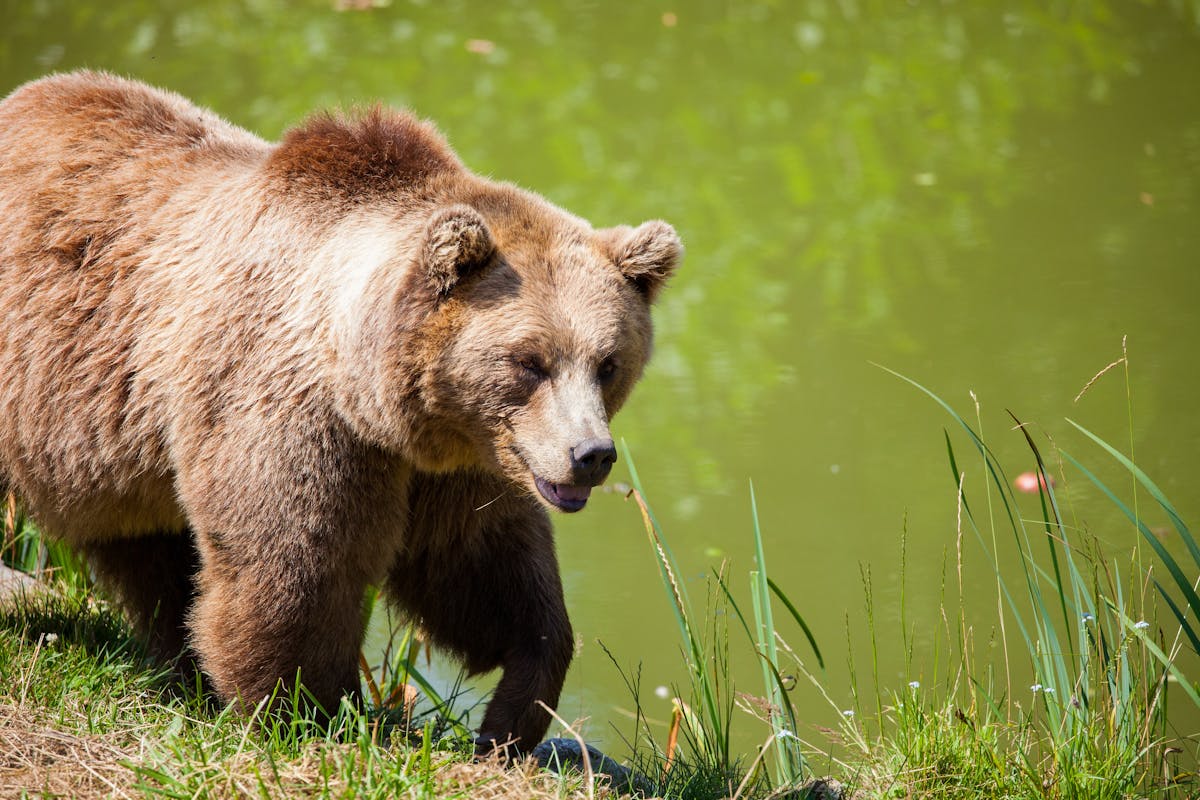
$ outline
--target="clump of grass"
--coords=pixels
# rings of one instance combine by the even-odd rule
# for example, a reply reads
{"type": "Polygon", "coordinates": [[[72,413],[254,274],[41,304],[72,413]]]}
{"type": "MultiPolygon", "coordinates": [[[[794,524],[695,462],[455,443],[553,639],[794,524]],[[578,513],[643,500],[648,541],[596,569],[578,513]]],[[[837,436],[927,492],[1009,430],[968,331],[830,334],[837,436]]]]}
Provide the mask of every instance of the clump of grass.
{"type": "MultiPolygon", "coordinates": [[[[1061,489],[1028,426],[1013,418],[1030,451],[1038,478],[1040,518],[1023,518],[1004,468],[976,429],[933,392],[904,377],[949,412],[966,435],[985,475],[986,495],[974,491],[948,434],[946,440],[959,511],[959,526],[952,567],[962,595],[964,537],[975,537],[995,579],[1001,611],[988,641],[1006,655],[1000,671],[976,649],[977,632],[964,611],[943,605],[944,642],[953,654],[942,684],[923,687],[915,679],[906,690],[876,691],[875,733],[856,715],[846,715],[836,740],[848,751],[841,764],[869,796],[1063,798],[1182,797],[1193,790],[1198,742],[1173,735],[1168,720],[1168,695],[1181,694],[1185,702],[1200,707],[1200,696],[1181,664],[1181,653],[1196,653],[1194,618],[1199,605],[1185,569],[1150,531],[1140,514],[1067,451],[1053,446],[1061,489]],[[1112,557],[1076,518],[1065,519],[1061,495],[1069,489],[1067,463],[1111,501],[1158,557],[1158,564],[1145,564],[1140,548],[1130,547],[1126,556],[1112,557]],[[999,569],[1006,538],[1017,556],[1015,575],[999,569]],[[1161,619],[1150,586],[1171,612],[1161,619]],[[1161,582],[1155,575],[1164,568],[1171,579],[1161,582]]],[[[1155,484],[1128,458],[1077,423],[1071,423],[1133,476],[1136,488],[1149,494],[1166,514],[1200,574],[1200,552],[1186,524],[1155,484]]],[[[863,573],[869,610],[875,601],[867,572],[863,573]]],[[[868,613],[874,659],[874,626],[868,613]]]]}
{"type": "Polygon", "coordinates": [[[655,796],[688,800],[707,800],[720,797],[732,797],[744,776],[743,757],[733,751],[731,738],[735,707],[735,693],[730,674],[727,602],[711,582],[703,616],[695,616],[666,541],[655,534],[652,513],[639,494],[635,496],[647,522],[665,588],[674,603],[688,679],[687,688],[675,687],[672,720],[667,740],[658,741],[640,703],[640,671],[623,669],[611,651],[604,649],[624,679],[636,706],[634,736],[625,742],[633,757],[634,769],[653,781],[655,796]]]}
{"type": "Polygon", "coordinates": [[[636,766],[647,775],[657,777],[657,791],[664,797],[684,799],[728,797],[742,798],[793,793],[797,797],[809,796],[804,782],[808,775],[796,730],[798,721],[781,668],[780,646],[786,648],[775,627],[772,596],[779,600],[803,631],[819,663],[824,663],[808,625],[781,589],[769,578],[754,494],[751,486],[751,509],[756,552],[755,569],[749,573],[752,615],[748,617],[736,600],[723,569],[713,574],[703,616],[696,616],[672,551],[650,506],[646,501],[634,461],[625,447],[633,487],[627,491],[640,510],[663,585],[678,626],[689,685],[673,699],[672,723],[666,742],[657,742],[641,709],[637,679],[625,678],[635,703],[638,728],[630,744],[636,766]],[[730,672],[730,619],[736,620],[761,664],[762,696],[753,696],[737,691],[730,672]],[[733,752],[735,709],[738,705],[766,726],[767,736],[755,754],[746,755],[733,752]]]}
{"type": "MultiPolygon", "coordinates": [[[[966,436],[985,480],[969,476],[949,434],[945,435],[959,525],[943,569],[942,627],[934,629],[934,663],[918,664],[903,596],[907,532],[901,538],[900,625],[910,677],[906,686],[887,688],[880,683],[874,593],[869,564],[862,571],[871,644],[870,683],[847,654],[855,707],[847,710],[832,701],[826,677],[813,671],[776,631],[771,601],[780,601],[804,632],[820,671],[825,662],[802,617],[767,573],[753,490],[751,504],[756,557],[751,577],[751,615],[743,614],[722,569],[713,575],[704,623],[699,626],[665,537],[644,496],[633,465],[630,495],[640,508],[666,594],[678,623],[689,684],[676,697],[672,727],[665,742],[656,741],[644,719],[631,744],[645,773],[659,776],[659,792],[668,797],[817,796],[803,757],[825,759],[850,786],[844,797],[1083,799],[1186,796],[1195,791],[1200,741],[1173,733],[1167,713],[1171,696],[1200,708],[1200,691],[1184,668],[1200,654],[1198,579],[1200,548],[1180,515],[1154,482],[1126,456],[1076,422],[1070,423],[1132,477],[1132,501],[1125,501],[1074,456],[1050,442],[1058,479],[1028,426],[1013,418],[1030,454],[1039,482],[1039,517],[1023,517],[1007,473],[980,433],[978,403],[975,426],[927,388],[899,375],[943,407],[966,436]],[[1156,556],[1156,564],[1143,561],[1143,548],[1133,546],[1114,557],[1062,502],[1070,486],[1067,466],[1102,493],[1133,525],[1134,534],[1156,556]],[[842,722],[815,742],[803,737],[782,674],[795,671],[808,676],[827,698],[842,722]],[[961,603],[946,599],[950,590],[964,596],[966,554],[974,538],[997,592],[996,616],[981,634],[961,603]],[[739,703],[730,670],[730,618],[743,628],[761,667],[762,695],[739,703]],[[1148,527],[1136,503],[1139,492],[1154,499],[1194,563],[1181,564],[1148,527]],[[730,745],[737,705],[765,724],[765,744],[751,757],[732,753],[730,745]],[[922,666],[934,676],[925,686],[918,677],[922,666]]],[[[638,681],[626,679],[637,702],[638,681]]]]}

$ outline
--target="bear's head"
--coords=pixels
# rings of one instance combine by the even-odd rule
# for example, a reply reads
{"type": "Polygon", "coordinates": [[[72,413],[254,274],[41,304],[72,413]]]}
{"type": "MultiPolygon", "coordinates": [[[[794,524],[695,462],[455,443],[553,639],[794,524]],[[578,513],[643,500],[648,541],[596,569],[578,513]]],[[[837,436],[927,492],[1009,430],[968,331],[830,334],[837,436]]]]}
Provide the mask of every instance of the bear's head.
{"type": "Polygon", "coordinates": [[[402,261],[369,281],[386,324],[367,324],[360,343],[374,352],[373,413],[380,438],[400,450],[420,470],[482,469],[501,474],[557,510],[576,511],[584,507],[591,489],[604,481],[617,457],[608,422],[627,399],[651,352],[650,306],[682,257],[682,244],[672,227],[662,221],[598,230],[533,195],[509,186],[481,181],[440,200],[420,214],[420,227],[410,229],[402,261]]]}

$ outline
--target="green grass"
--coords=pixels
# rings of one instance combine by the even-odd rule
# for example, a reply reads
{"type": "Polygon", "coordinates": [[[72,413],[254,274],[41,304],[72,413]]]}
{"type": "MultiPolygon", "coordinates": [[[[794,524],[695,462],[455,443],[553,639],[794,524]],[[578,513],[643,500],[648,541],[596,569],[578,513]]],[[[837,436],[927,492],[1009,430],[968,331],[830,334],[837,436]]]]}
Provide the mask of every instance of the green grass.
{"type": "MultiPolygon", "coordinates": [[[[989,774],[968,782],[995,787],[996,796],[1084,798],[1185,795],[1196,788],[1192,781],[1197,752],[1197,740],[1178,739],[1168,727],[1168,694],[1200,707],[1194,681],[1182,672],[1180,654],[1196,641],[1186,609],[1200,608],[1186,573],[1128,504],[1064,449],[1051,449],[1064,490],[1056,490],[1049,466],[1028,427],[1014,417],[1040,479],[1040,520],[1023,519],[1005,470],[975,428],[932,392],[909,380],[947,410],[968,439],[986,486],[983,500],[964,489],[968,479],[948,435],[947,451],[960,499],[960,532],[976,539],[996,570],[1004,538],[1021,568],[1013,575],[995,571],[998,595],[1005,611],[995,628],[1010,659],[1001,678],[976,656],[973,631],[959,614],[955,668],[960,682],[945,691],[938,726],[922,715],[918,726],[902,713],[881,737],[881,747],[918,766],[913,775],[938,776],[945,772],[928,745],[927,730],[948,734],[946,740],[994,741],[989,774]],[[1129,547],[1124,556],[1110,556],[1074,513],[1066,518],[1061,495],[1076,477],[1064,467],[1069,463],[1123,513],[1159,558],[1157,564],[1143,561],[1141,548],[1129,547]],[[1153,583],[1174,614],[1163,619],[1145,588],[1153,583]],[[1028,690],[1013,680],[1013,674],[1032,674],[1028,690]],[[1175,749],[1183,750],[1184,770],[1172,764],[1175,749]],[[1154,576],[1164,568],[1173,580],[1163,583],[1154,576]],[[961,726],[958,737],[945,729],[961,726]],[[1017,643],[1007,641],[1015,627],[1017,643]]],[[[1134,497],[1139,488],[1149,493],[1167,514],[1194,561],[1193,573],[1200,576],[1200,550],[1177,512],[1145,474],[1117,450],[1072,421],[1081,432],[1134,477],[1134,497]]],[[[957,550],[957,575],[962,576],[962,546],[957,550]]],[[[922,785],[919,781],[904,788],[907,793],[922,785]]]]}
{"type": "MultiPolygon", "coordinates": [[[[88,593],[74,590],[69,581],[0,608],[0,795],[77,797],[124,796],[184,798],[219,797],[455,797],[536,798],[589,796],[580,779],[473,763],[471,742],[438,716],[427,714],[412,728],[402,728],[379,709],[360,711],[344,704],[329,728],[284,715],[250,715],[219,709],[148,663],[120,616],[88,593]]],[[[298,708],[299,692],[292,692],[286,700],[298,708]]]]}
{"type": "MultiPolygon", "coordinates": [[[[1110,556],[1075,516],[1067,520],[1047,463],[1028,427],[1016,420],[1043,486],[1039,494],[1041,519],[1023,519],[1006,473],[977,430],[932,392],[913,383],[946,409],[965,434],[985,484],[983,499],[963,487],[981,482],[968,479],[949,436],[946,450],[959,493],[960,527],[954,567],[962,581],[963,536],[975,539],[992,566],[1002,613],[990,632],[1008,658],[999,672],[977,654],[976,631],[963,613],[944,613],[957,627],[943,644],[952,655],[948,684],[889,698],[875,738],[868,741],[861,727],[854,731],[865,784],[884,796],[1112,798],[1189,796],[1197,788],[1193,782],[1198,742],[1177,737],[1168,725],[1168,694],[1196,702],[1196,688],[1180,667],[1180,636],[1189,632],[1187,608],[1197,609],[1194,590],[1168,551],[1119,497],[1065,450],[1053,449],[1056,462],[1073,464],[1083,480],[1092,482],[1132,521],[1160,558],[1159,565],[1143,563],[1140,549],[1131,546],[1123,556],[1110,556]],[[1153,582],[1175,615],[1162,620],[1145,588],[1153,582]],[[1013,575],[997,570],[1006,538],[1020,568],[1013,575]],[[1163,567],[1174,578],[1164,586],[1153,576],[1163,567]],[[1018,682],[1015,675],[1032,675],[1029,683],[1018,682]]],[[[1194,542],[1182,520],[1153,484],[1126,457],[1080,428],[1135,477],[1137,486],[1150,492],[1169,514],[1182,541],[1195,553],[1194,542]]],[[[1077,478],[1060,468],[1064,488],[1077,478]]]]}
{"type": "Polygon", "coordinates": [[[628,448],[623,448],[634,486],[628,492],[639,508],[668,602],[675,615],[687,670],[688,686],[675,688],[673,724],[666,741],[657,740],[642,710],[637,682],[625,676],[636,706],[637,732],[629,743],[636,765],[644,774],[657,778],[660,794],[684,799],[762,797],[791,792],[797,797],[808,797],[808,776],[798,732],[798,720],[781,667],[782,649],[794,656],[776,632],[772,602],[773,595],[804,633],[818,663],[824,665],[821,653],[806,622],[783,591],[769,578],[755,501],[751,489],[755,568],[749,574],[751,616],[744,614],[723,569],[713,573],[703,615],[696,613],[663,530],[645,498],[636,466],[628,448]],[[762,697],[740,696],[754,707],[754,714],[766,729],[766,738],[754,754],[735,753],[733,747],[738,691],[729,665],[732,640],[740,640],[739,630],[728,630],[732,618],[759,661],[762,697]]]}
{"type": "MultiPolygon", "coordinates": [[[[942,624],[919,632],[906,617],[904,579],[907,531],[900,537],[901,586],[898,597],[880,598],[872,588],[870,565],[862,565],[870,659],[869,675],[860,672],[853,651],[846,657],[854,708],[834,703],[822,655],[803,618],[768,574],[753,488],[748,527],[756,548],[748,617],[731,590],[724,567],[712,577],[705,616],[695,615],[666,536],[643,494],[632,459],[625,455],[668,603],[676,614],[688,683],[676,689],[678,743],[657,739],[647,723],[630,744],[647,774],[663,776],[665,794],[683,797],[808,796],[811,764],[820,763],[862,797],[1024,799],[1181,798],[1199,795],[1200,734],[1174,730],[1167,711],[1174,702],[1200,707],[1194,664],[1200,653],[1196,583],[1200,577],[1200,549],[1183,519],[1155,483],[1125,455],[1073,421],[1086,443],[1098,446],[1088,459],[1113,462],[1131,476],[1129,500],[1101,481],[1084,461],[1051,444],[1045,448],[1015,417],[1032,465],[1043,479],[1037,518],[1023,516],[1007,472],[975,425],[922,385],[898,375],[948,411],[967,447],[946,434],[947,455],[957,496],[957,529],[948,533],[948,556],[943,567],[942,624]],[[881,688],[876,608],[881,603],[898,603],[910,681],[901,692],[881,688]],[[836,730],[810,734],[780,675],[797,672],[809,676],[841,721],[836,730]],[[997,591],[993,609],[966,609],[961,605],[966,560],[983,563],[997,591]],[[742,637],[760,665],[757,700],[736,710],[732,698],[756,682],[730,673],[730,648],[742,637]],[[1138,494],[1148,495],[1168,518],[1188,557],[1180,562],[1161,543],[1138,511],[1138,494]],[[1110,554],[1081,520],[1085,513],[1105,522],[1105,539],[1120,538],[1111,528],[1123,515],[1132,523],[1130,545],[1110,554]],[[773,601],[783,606],[808,639],[804,656],[787,645],[774,625],[773,601]],[[1102,501],[1080,510],[1068,495],[1073,481],[1098,487],[1102,501]],[[764,745],[754,754],[731,753],[732,740],[744,741],[756,729],[764,745]],[[916,639],[933,643],[932,663],[913,652],[916,639]],[[918,666],[935,679],[924,684],[916,678],[918,666]],[[1050,477],[1052,462],[1062,488],[1050,477]]],[[[854,638],[847,618],[847,645],[854,638]]],[[[637,681],[628,682],[637,702],[637,681]]]]}
{"type": "MultiPolygon", "coordinates": [[[[664,797],[693,800],[815,796],[814,765],[838,778],[858,797],[1053,800],[1194,797],[1199,793],[1200,736],[1172,728],[1172,707],[1200,710],[1198,678],[1200,547],[1173,504],[1131,458],[1073,421],[1084,449],[1078,457],[1018,426],[1031,466],[1044,479],[1034,517],[1022,512],[1008,473],[982,435],[978,405],[970,422],[932,391],[900,376],[946,410],[954,424],[945,439],[958,523],[947,535],[940,623],[924,631],[908,620],[906,602],[907,525],[899,538],[899,596],[877,594],[868,564],[861,565],[866,614],[847,623],[845,672],[833,673],[800,611],[769,572],[753,488],[746,527],[756,555],[742,596],[727,564],[713,572],[700,614],[689,597],[666,535],[646,500],[629,452],[635,500],[677,625],[687,678],[676,690],[672,730],[663,740],[642,714],[628,748],[634,763],[664,797]],[[898,604],[909,682],[897,691],[880,682],[877,610],[898,604]],[[793,703],[786,675],[806,676],[827,698],[836,729],[816,729],[793,703]],[[995,607],[963,608],[964,584],[978,578],[979,567],[995,590],[995,607]],[[1163,546],[1146,521],[1145,498],[1168,519],[1183,556],[1163,546]],[[1117,491],[1096,476],[1098,465],[1116,466],[1130,476],[1129,490],[1117,491]],[[1122,529],[1130,546],[1107,551],[1082,519],[1101,520],[1104,541],[1119,541],[1122,529]],[[849,644],[864,625],[870,643],[866,670],[849,644]],[[752,675],[734,675],[734,652],[741,647],[754,656],[752,675]],[[833,701],[838,674],[850,677],[852,708],[833,701]],[[797,625],[805,644],[793,649],[776,625],[797,625]],[[1098,490],[1088,508],[1070,494],[1077,483],[1098,490]],[[735,741],[761,741],[752,752],[738,752],[735,741]]],[[[414,668],[416,643],[409,630],[394,640],[369,684],[370,710],[343,707],[329,729],[285,716],[252,717],[217,709],[149,664],[119,616],[90,592],[86,571],[70,553],[47,542],[10,505],[3,548],[4,561],[47,576],[54,590],[0,608],[0,746],[28,793],[86,797],[119,794],[184,798],[237,796],[582,797],[596,793],[581,780],[471,764],[467,725],[414,668]],[[409,680],[425,688],[427,708],[405,726],[383,700],[409,680]]],[[[635,702],[640,691],[637,671],[624,672],[635,702]]]]}

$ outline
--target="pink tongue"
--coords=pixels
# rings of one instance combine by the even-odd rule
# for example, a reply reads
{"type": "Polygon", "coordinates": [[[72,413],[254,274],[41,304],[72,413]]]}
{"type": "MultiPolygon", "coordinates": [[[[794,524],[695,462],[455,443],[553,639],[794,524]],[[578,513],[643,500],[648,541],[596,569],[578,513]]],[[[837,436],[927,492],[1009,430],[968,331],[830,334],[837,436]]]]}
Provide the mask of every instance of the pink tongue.
{"type": "Polygon", "coordinates": [[[560,484],[555,484],[555,493],[562,499],[567,501],[576,502],[587,500],[590,494],[591,487],[586,487],[571,486],[560,484]]]}

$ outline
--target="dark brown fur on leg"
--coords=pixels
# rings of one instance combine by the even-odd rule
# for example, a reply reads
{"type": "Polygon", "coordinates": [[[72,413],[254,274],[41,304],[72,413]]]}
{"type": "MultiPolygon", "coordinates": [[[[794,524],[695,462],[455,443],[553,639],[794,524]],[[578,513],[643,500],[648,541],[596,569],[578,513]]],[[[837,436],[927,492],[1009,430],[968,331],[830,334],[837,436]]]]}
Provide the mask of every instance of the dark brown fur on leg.
{"type": "Polygon", "coordinates": [[[336,712],[343,696],[354,702],[359,699],[358,656],[363,630],[361,613],[366,580],[322,582],[298,569],[287,569],[283,562],[272,564],[257,562],[233,570],[228,562],[209,565],[202,574],[202,593],[193,616],[197,647],[206,673],[211,677],[217,693],[225,700],[237,700],[249,711],[265,698],[274,695],[271,710],[291,713],[289,701],[297,676],[316,704],[313,708],[302,695],[298,711],[326,720],[336,712]],[[295,585],[305,585],[303,593],[290,590],[295,585]]]}
{"type": "Polygon", "coordinates": [[[149,654],[163,661],[175,663],[181,677],[187,680],[194,678],[197,665],[188,645],[187,616],[195,598],[195,581],[199,566],[199,556],[190,533],[185,531],[161,533],[89,543],[84,552],[101,587],[112,594],[139,635],[146,641],[149,654]]]}
{"type": "MultiPolygon", "coordinates": [[[[180,476],[181,496],[195,527],[203,562],[197,602],[188,622],[203,667],[223,701],[239,701],[248,709],[274,694],[273,709],[284,711],[297,675],[325,716],[335,714],[343,696],[355,701],[359,694],[358,657],[364,631],[363,604],[367,584],[381,581],[396,549],[406,513],[405,499],[406,471],[382,451],[359,445],[337,418],[306,417],[301,407],[293,406],[264,420],[245,423],[270,442],[258,453],[263,469],[254,473],[215,474],[201,469],[180,476]],[[223,502],[200,502],[216,496],[223,502]]],[[[231,462],[230,450],[252,436],[235,431],[228,440],[197,438],[196,462],[231,462]]]]}
{"type": "Polygon", "coordinates": [[[443,476],[417,475],[410,489],[411,520],[404,547],[388,578],[389,595],[421,623],[436,644],[459,656],[472,675],[503,667],[503,674],[485,714],[480,730],[480,742],[510,743],[516,752],[527,752],[543,738],[551,718],[535,701],[556,706],[573,650],[573,637],[565,608],[548,515],[532,498],[499,478],[466,472],[443,476]]]}

